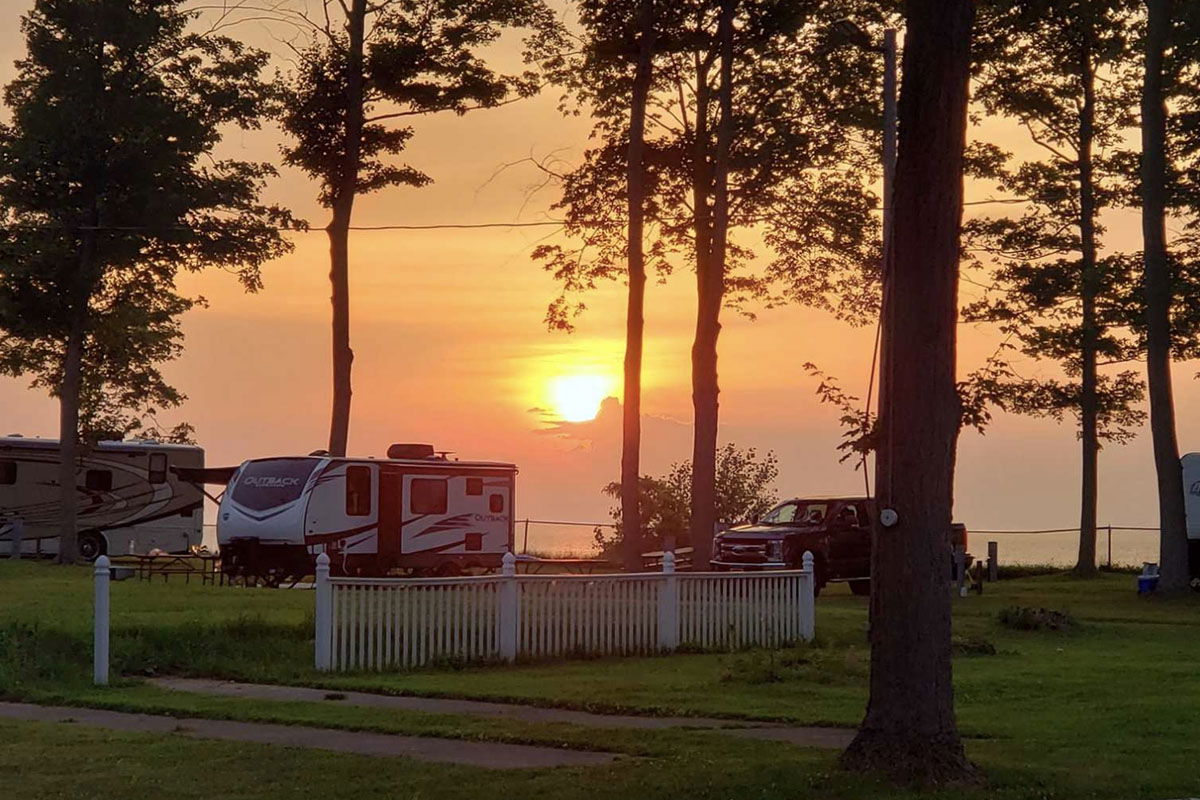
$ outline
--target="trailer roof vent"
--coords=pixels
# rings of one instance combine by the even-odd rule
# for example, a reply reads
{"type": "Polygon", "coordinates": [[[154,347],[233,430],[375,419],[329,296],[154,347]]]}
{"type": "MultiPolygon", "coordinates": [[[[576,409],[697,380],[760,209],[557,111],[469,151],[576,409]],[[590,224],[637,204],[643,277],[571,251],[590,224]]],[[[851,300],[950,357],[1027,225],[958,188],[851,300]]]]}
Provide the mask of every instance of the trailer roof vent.
{"type": "Polygon", "coordinates": [[[387,455],[388,459],[430,459],[435,457],[435,451],[432,445],[416,443],[395,443],[388,448],[387,455]]]}

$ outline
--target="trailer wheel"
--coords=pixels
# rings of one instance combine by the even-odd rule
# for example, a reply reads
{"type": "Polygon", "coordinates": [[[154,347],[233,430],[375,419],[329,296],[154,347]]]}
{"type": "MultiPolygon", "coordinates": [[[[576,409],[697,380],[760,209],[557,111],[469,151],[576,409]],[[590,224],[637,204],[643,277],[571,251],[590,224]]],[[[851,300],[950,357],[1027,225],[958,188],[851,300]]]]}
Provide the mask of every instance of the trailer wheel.
{"type": "Polygon", "coordinates": [[[459,563],[448,561],[440,564],[435,570],[436,577],[460,577],[463,573],[459,563]]]}
{"type": "Polygon", "coordinates": [[[856,596],[869,596],[871,591],[871,583],[870,579],[864,579],[851,581],[849,583],[852,594],[856,596]]]}
{"type": "Polygon", "coordinates": [[[93,532],[78,534],[77,541],[78,554],[80,558],[88,562],[93,562],[101,555],[106,554],[106,541],[99,533],[93,532]]]}

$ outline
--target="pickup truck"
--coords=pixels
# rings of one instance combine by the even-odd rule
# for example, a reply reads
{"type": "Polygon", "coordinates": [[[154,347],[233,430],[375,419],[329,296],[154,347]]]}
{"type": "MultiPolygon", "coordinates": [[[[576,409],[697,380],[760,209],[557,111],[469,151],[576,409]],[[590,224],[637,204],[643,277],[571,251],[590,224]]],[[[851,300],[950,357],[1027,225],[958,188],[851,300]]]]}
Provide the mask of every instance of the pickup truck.
{"type": "MultiPolygon", "coordinates": [[[[830,581],[846,581],[855,595],[870,595],[871,532],[876,512],[875,499],[858,497],[790,499],[773,508],[757,521],[721,532],[713,539],[711,567],[716,571],[741,570],[801,569],[803,553],[810,550],[814,556],[815,588],[817,593],[830,581]]],[[[968,539],[967,530],[961,523],[954,523],[948,536],[948,546],[966,548],[968,539]]]]}

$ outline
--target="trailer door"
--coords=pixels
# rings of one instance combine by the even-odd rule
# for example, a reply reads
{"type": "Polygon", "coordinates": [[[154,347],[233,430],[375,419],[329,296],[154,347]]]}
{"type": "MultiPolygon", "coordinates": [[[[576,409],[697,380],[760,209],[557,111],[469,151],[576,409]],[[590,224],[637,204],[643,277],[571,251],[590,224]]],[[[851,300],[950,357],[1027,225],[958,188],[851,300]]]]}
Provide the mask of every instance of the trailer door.
{"type": "Polygon", "coordinates": [[[404,505],[403,500],[403,473],[397,470],[384,468],[380,470],[378,510],[379,538],[379,557],[383,561],[392,565],[401,555],[401,536],[404,505]]]}

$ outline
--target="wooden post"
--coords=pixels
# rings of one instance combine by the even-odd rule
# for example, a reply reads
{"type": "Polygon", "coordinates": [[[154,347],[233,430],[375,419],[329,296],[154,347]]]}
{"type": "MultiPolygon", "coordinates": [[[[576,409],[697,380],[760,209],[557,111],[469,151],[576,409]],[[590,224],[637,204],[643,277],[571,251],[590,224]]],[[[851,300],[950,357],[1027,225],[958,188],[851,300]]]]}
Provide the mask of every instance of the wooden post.
{"type": "Polygon", "coordinates": [[[499,655],[505,661],[512,663],[517,657],[519,620],[520,613],[517,577],[515,568],[516,558],[511,552],[505,552],[502,561],[502,575],[504,580],[501,582],[499,600],[499,655]]]}
{"type": "Polygon", "coordinates": [[[988,549],[987,564],[987,574],[989,582],[994,582],[998,580],[998,542],[990,540],[987,544],[988,549]]]}
{"type": "Polygon", "coordinates": [[[323,671],[331,670],[332,615],[332,588],[329,582],[330,572],[330,559],[327,553],[321,553],[316,559],[315,582],[315,669],[323,671]]]}
{"type": "Polygon", "coordinates": [[[1111,571],[1112,565],[1112,526],[1108,524],[1107,529],[1107,566],[1111,571]]]}
{"type": "Polygon", "coordinates": [[[662,556],[662,584],[658,599],[658,648],[663,651],[674,651],[678,646],[679,612],[678,579],[675,573],[675,556],[673,551],[667,549],[662,556]]]}
{"type": "Polygon", "coordinates": [[[110,574],[110,562],[107,556],[101,555],[96,560],[94,566],[94,636],[93,659],[93,683],[101,686],[109,684],[110,600],[109,590],[110,574]]]}

